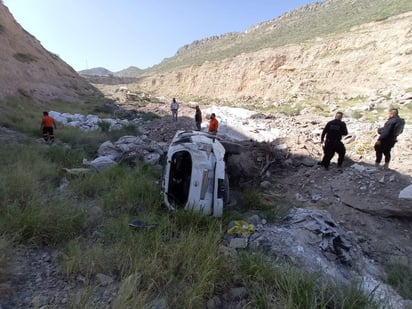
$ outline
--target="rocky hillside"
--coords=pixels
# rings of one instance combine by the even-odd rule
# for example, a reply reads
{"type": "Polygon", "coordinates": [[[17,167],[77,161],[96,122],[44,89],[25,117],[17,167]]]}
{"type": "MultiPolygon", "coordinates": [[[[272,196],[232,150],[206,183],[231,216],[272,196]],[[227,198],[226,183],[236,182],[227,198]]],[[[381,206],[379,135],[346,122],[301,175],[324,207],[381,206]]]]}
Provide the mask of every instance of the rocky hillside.
{"type": "Polygon", "coordinates": [[[202,64],[206,61],[214,61],[237,56],[243,53],[251,53],[266,48],[271,48],[294,44],[336,33],[348,32],[352,27],[375,21],[381,21],[393,16],[412,10],[412,3],[408,0],[326,0],[321,2],[315,2],[289,12],[277,18],[254,25],[242,33],[234,32],[197,40],[180,48],[174,57],[164,59],[161,63],[153,67],[149,71],[162,71],[202,64]]]}
{"type": "Polygon", "coordinates": [[[313,99],[318,103],[347,100],[371,96],[383,91],[389,96],[403,95],[411,90],[412,80],[411,62],[412,48],[412,11],[381,20],[353,27],[347,32],[337,33],[298,43],[277,47],[271,47],[217,61],[207,61],[201,64],[183,68],[178,68],[165,72],[151,74],[140,79],[139,86],[159,94],[171,96],[180,96],[188,98],[209,98],[224,102],[238,103],[244,101],[263,103],[264,107],[275,107],[283,103],[313,99]]]}
{"type": "Polygon", "coordinates": [[[15,20],[5,5],[0,1],[0,99],[5,97],[18,95],[33,98],[39,100],[48,100],[57,98],[69,101],[77,101],[81,95],[87,95],[96,93],[96,89],[89,84],[86,80],[82,78],[68,65],[56,55],[46,50],[36,38],[24,30],[15,20]]]}

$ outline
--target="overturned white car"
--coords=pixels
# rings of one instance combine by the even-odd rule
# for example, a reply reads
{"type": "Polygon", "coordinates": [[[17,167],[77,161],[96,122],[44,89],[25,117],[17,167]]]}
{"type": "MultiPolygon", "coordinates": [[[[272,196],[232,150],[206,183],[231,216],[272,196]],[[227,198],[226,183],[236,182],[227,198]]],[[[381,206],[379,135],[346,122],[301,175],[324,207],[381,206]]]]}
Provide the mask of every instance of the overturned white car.
{"type": "Polygon", "coordinates": [[[222,216],[224,204],[229,202],[229,182],[226,173],[226,165],[225,160],[229,154],[234,154],[238,150],[230,143],[227,147],[231,147],[230,151],[225,150],[225,144],[219,141],[217,137],[200,131],[178,131],[174,137],[169,147],[162,182],[162,190],[164,197],[164,202],[168,208],[172,210],[183,209],[191,209],[202,212],[206,215],[212,215],[218,217],[222,216]]]}

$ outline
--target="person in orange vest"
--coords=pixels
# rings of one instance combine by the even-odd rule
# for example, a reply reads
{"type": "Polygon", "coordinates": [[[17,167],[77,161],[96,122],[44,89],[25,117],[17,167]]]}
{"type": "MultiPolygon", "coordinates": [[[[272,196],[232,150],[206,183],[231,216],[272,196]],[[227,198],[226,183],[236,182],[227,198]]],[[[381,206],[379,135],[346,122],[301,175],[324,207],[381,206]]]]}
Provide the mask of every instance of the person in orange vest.
{"type": "Polygon", "coordinates": [[[48,112],[43,112],[43,116],[42,118],[41,125],[40,129],[42,130],[43,139],[47,142],[47,141],[54,142],[54,129],[58,128],[56,126],[56,124],[54,118],[48,115],[48,112]]]}
{"type": "Polygon", "coordinates": [[[217,133],[219,123],[216,117],[215,113],[212,113],[210,117],[209,124],[208,132],[211,134],[216,135],[217,133]]]}

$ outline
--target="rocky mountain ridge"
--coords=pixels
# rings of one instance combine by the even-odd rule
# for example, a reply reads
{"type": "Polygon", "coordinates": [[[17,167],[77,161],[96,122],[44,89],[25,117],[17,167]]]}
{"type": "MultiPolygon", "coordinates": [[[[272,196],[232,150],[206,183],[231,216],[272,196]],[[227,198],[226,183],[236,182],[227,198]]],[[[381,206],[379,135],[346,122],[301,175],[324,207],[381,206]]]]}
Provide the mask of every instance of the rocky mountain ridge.
{"type": "Polygon", "coordinates": [[[238,56],[244,53],[250,53],[267,48],[274,48],[299,43],[328,35],[348,32],[352,27],[375,21],[381,21],[393,16],[412,10],[412,2],[405,0],[394,1],[390,0],[355,0],[351,1],[347,0],[338,1],[332,0],[312,3],[284,14],[277,18],[259,23],[240,33],[228,33],[218,36],[197,40],[180,48],[174,57],[164,59],[161,63],[151,68],[147,72],[162,72],[202,64],[206,61],[215,61],[238,56]]]}
{"type": "Polygon", "coordinates": [[[238,105],[243,102],[256,103],[263,109],[277,108],[281,105],[292,105],[304,100],[318,104],[328,105],[332,102],[346,102],[356,98],[360,99],[384,93],[387,98],[410,92],[412,83],[411,59],[412,49],[412,11],[400,15],[354,27],[349,32],[331,35],[300,43],[274,48],[267,48],[251,53],[246,53],[219,61],[207,61],[202,64],[155,74],[149,74],[141,77],[135,87],[166,96],[208,100],[214,100],[218,103],[229,103],[238,105]]]}

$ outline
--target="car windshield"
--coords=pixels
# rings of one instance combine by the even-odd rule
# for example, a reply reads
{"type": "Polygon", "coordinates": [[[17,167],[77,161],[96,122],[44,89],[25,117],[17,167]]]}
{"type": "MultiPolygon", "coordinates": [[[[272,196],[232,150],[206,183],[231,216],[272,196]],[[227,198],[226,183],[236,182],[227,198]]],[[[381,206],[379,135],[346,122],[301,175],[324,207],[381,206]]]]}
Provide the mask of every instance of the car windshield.
{"type": "Polygon", "coordinates": [[[191,179],[192,163],[192,159],[190,153],[187,151],[179,151],[173,154],[170,167],[170,174],[168,186],[168,200],[171,205],[175,205],[176,208],[184,207],[188,200],[191,179]]]}

